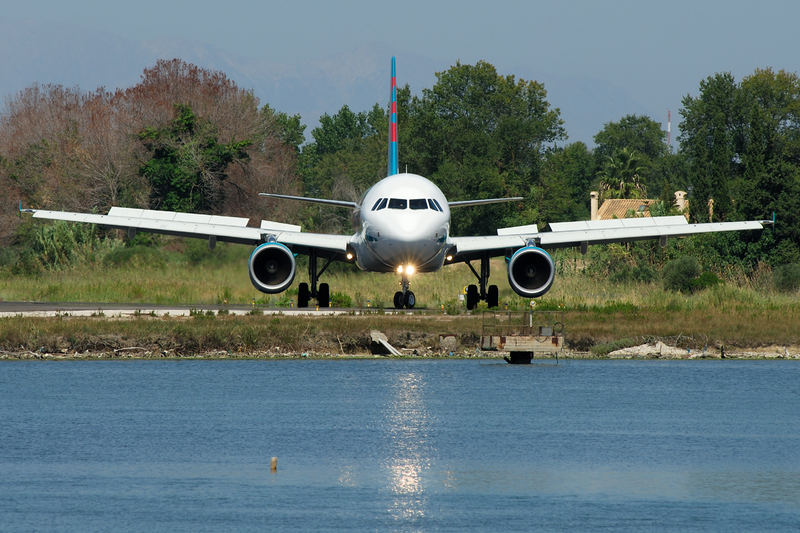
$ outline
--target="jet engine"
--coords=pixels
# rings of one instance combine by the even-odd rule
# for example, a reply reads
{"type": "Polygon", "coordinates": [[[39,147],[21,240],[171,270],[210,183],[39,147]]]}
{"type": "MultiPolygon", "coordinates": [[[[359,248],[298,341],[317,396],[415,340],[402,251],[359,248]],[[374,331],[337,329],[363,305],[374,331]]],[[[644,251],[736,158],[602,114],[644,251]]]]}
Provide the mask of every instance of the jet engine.
{"type": "Polygon", "coordinates": [[[272,242],[259,245],[251,254],[249,260],[249,273],[252,284],[260,291],[267,293],[278,293],[287,289],[291,284],[295,276],[296,268],[296,263],[294,255],[287,247],[279,243],[272,242]]]}
{"type": "Polygon", "coordinates": [[[555,266],[551,256],[543,249],[533,246],[527,246],[516,251],[512,256],[508,264],[508,278],[511,288],[522,297],[534,298],[544,295],[550,288],[554,280],[555,266]]]}

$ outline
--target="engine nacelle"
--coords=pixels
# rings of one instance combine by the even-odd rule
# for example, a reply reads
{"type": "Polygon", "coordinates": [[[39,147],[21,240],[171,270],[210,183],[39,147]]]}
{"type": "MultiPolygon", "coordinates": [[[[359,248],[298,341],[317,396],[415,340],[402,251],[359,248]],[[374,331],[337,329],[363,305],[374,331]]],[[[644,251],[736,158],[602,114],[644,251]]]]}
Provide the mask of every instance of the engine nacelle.
{"type": "Polygon", "coordinates": [[[508,278],[511,288],[522,297],[535,298],[543,295],[549,290],[553,283],[555,271],[555,265],[550,255],[543,249],[533,246],[527,246],[516,251],[512,256],[508,264],[508,278]]]}
{"type": "Polygon", "coordinates": [[[295,276],[296,268],[296,263],[294,255],[287,247],[279,243],[272,242],[259,245],[251,254],[249,260],[249,273],[252,284],[260,291],[266,293],[278,293],[287,289],[291,284],[295,276]]]}

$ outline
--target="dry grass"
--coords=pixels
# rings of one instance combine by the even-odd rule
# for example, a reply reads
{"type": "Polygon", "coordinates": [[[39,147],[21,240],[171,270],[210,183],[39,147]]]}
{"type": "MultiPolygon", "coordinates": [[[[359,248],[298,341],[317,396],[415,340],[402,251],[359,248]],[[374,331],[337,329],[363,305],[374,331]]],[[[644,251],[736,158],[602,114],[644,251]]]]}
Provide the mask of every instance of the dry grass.
{"type": "MultiPolygon", "coordinates": [[[[7,350],[47,347],[102,347],[104,335],[121,345],[148,345],[187,351],[205,349],[258,350],[273,342],[288,350],[306,350],[318,345],[318,336],[331,351],[362,351],[370,329],[380,329],[397,339],[415,335],[426,337],[425,343],[436,342],[438,333],[449,332],[473,339],[480,331],[479,315],[467,315],[457,296],[476,279],[466,266],[460,263],[436,273],[416,275],[411,282],[420,306],[428,309],[432,315],[407,317],[373,315],[314,319],[287,317],[217,317],[213,320],[145,319],[126,322],[97,319],[5,319],[0,322],[0,344],[7,350]],[[455,317],[442,317],[441,307],[463,313],[455,317]]],[[[675,337],[691,338],[697,343],[749,346],[800,343],[800,301],[797,294],[781,294],[769,289],[768,272],[758,272],[750,278],[734,272],[726,283],[692,295],[664,291],[659,283],[613,283],[587,276],[570,257],[561,262],[552,290],[539,300],[537,309],[564,309],[566,316],[568,340],[583,346],[622,338],[675,337]]],[[[72,302],[104,302],[201,305],[226,303],[288,306],[295,298],[297,282],[308,281],[305,268],[300,267],[292,290],[280,295],[265,296],[251,287],[246,268],[248,247],[230,247],[222,259],[192,264],[179,255],[156,266],[134,262],[104,267],[102,262],[38,276],[14,276],[0,271],[0,300],[72,302]]],[[[322,277],[334,293],[345,293],[358,308],[390,306],[393,293],[400,287],[398,275],[355,272],[343,267],[322,277]]],[[[508,303],[509,309],[529,309],[529,301],[514,294],[508,286],[504,262],[500,259],[492,261],[493,282],[499,286],[501,307],[508,303]]]]}

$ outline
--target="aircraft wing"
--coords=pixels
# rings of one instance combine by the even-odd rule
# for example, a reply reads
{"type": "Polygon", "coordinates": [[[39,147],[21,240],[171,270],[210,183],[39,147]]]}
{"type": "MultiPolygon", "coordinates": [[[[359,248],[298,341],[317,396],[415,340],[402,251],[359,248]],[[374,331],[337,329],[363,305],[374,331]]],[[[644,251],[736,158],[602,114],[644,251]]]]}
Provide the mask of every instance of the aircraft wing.
{"type": "Polygon", "coordinates": [[[217,241],[256,245],[273,238],[277,241],[291,247],[295,252],[305,254],[315,249],[320,255],[337,259],[344,259],[351,237],[344,235],[309,233],[301,232],[300,226],[262,220],[260,227],[248,227],[248,218],[114,207],[105,215],[33,209],[21,209],[37,218],[97,224],[102,226],[127,230],[130,237],[138,231],[195,238],[208,239],[211,245],[217,241]]]}
{"type": "Polygon", "coordinates": [[[694,234],[718,232],[762,229],[766,224],[772,224],[771,220],[690,224],[682,215],[659,217],[647,217],[591,221],[550,223],[550,231],[539,232],[534,225],[498,229],[498,235],[467,237],[451,237],[448,242],[455,247],[454,262],[472,260],[488,254],[493,256],[500,255],[530,243],[545,249],[549,249],[579,246],[583,248],[588,245],[651,239],[665,240],[669,237],[681,237],[694,234]]]}

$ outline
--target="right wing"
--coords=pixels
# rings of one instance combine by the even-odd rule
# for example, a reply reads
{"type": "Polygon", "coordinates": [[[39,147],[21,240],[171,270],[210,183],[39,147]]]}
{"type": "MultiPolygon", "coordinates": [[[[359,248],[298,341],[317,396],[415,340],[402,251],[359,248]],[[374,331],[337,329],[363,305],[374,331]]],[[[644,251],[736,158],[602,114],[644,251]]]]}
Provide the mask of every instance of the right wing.
{"type": "Polygon", "coordinates": [[[515,250],[531,243],[545,249],[572,247],[580,247],[584,250],[588,245],[651,239],[659,239],[665,242],[668,237],[681,237],[693,234],[763,229],[764,225],[773,224],[771,220],[691,224],[682,215],[658,217],[645,217],[591,221],[562,222],[549,224],[551,231],[539,232],[535,225],[498,229],[498,235],[458,237],[452,237],[447,241],[455,247],[454,262],[472,260],[487,255],[496,256],[505,254],[509,250],[515,250]]]}
{"type": "Polygon", "coordinates": [[[22,212],[32,213],[34,218],[57,220],[95,224],[107,227],[127,230],[130,237],[138,231],[195,238],[207,239],[212,246],[216,241],[255,245],[265,242],[271,239],[291,247],[297,253],[307,254],[313,250],[326,257],[344,260],[351,237],[344,235],[309,233],[301,232],[300,226],[262,220],[259,228],[247,226],[249,219],[247,218],[116,207],[112,207],[106,215],[32,209],[21,209],[22,212]]]}

